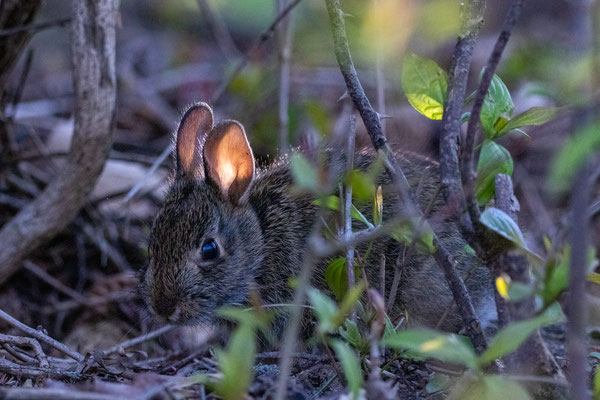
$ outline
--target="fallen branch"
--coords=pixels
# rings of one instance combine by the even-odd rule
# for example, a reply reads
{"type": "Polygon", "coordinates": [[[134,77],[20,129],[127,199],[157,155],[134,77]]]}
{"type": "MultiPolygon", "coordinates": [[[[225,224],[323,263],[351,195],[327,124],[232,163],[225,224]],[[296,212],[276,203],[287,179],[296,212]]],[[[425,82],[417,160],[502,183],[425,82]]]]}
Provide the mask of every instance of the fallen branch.
{"type": "Polygon", "coordinates": [[[28,336],[36,339],[40,342],[45,343],[58,350],[68,356],[79,362],[84,361],[84,356],[52,338],[40,331],[32,328],[20,322],[2,310],[0,310],[0,320],[1,320],[22,331],[28,336]]]}

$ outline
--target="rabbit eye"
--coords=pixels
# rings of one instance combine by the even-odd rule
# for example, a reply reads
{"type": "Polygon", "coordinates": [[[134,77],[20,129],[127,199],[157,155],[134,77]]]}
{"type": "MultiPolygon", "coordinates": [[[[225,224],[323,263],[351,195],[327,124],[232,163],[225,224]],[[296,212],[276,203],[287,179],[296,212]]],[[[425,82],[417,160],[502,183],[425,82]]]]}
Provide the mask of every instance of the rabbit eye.
{"type": "Polygon", "coordinates": [[[216,259],[219,255],[219,248],[215,240],[213,239],[206,239],[202,245],[201,250],[203,259],[206,260],[212,260],[216,259]]]}

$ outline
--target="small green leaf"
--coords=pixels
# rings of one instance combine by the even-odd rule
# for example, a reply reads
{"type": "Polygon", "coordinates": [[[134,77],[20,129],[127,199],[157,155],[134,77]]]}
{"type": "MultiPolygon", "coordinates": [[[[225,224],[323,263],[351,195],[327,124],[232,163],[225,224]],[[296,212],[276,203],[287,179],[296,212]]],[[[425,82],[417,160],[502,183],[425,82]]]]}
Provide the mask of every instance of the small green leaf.
{"type": "Polygon", "coordinates": [[[542,297],[544,301],[544,304],[548,304],[554,301],[567,286],[568,285],[569,273],[570,246],[566,246],[561,253],[560,253],[555,257],[549,260],[546,265],[546,273],[544,281],[544,285],[542,291],[542,297]]]}
{"type": "Polygon", "coordinates": [[[338,332],[343,339],[353,347],[360,352],[363,353],[367,351],[369,344],[367,340],[362,336],[356,323],[350,319],[346,319],[344,325],[338,329],[338,332]]]}
{"type": "Polygon", "coordinates": [[[347,316],[357,303],[361,296],[364,289],[364,284],[361,280],[361,282],[351,288],[346,294],[340,305],[338,312],[334,321],[335,327],[343,323],[347,316]]]}
{"type": "Polygon", "coordinates": [[[447,399],[450,400],[504,400],[508,399],[513,400],[531,400],[531,398],[525,389],[515,382],[501,376],[495,375],[474,376],[470,375],[465,375],[456,385],[454,390],[447,399]]]}
{"type": "Polygon", "coordinates": [[[301,153],[294,153],[291,157],[291,170],[294,181],[297,186],[305,190],[316,191],[319,185],[319,182],[317,170],[301,153]]]}
{"type": "Polygon", "coordinates": [[[338,309],[334,301],[318,290],[314,288],[308,288],[307,293],[311,305],[314,307],[315,313],[319,322],[318,327],[319,332],[325,333],[328,332],[332,332],[335,328],[335,323],[334,321],[338,313],[338,309]]]}
{"type": "Polygon", "coordinates": [[[216,385],[216,393],[220,396],[227,400],[235,400],[243,398],[252,379],[253,375],[253,369],[256,351],[256,340],[254,331],[249,325],[243,324],[234,331],[230,340],[226,351],[221,350],[217,350],[216,354],[223,377],[221,381],[216,385]]]}
{"type": "Polygon", "coordinates": [[[594,370],[593,385],[593,400],[600,400],[600,368],[596,367],[595,372],[594,370]]]}
{"type": "Polygon", "coordinates": [[[510,154],[506,148],[490,140],[485,139],[483,143],[477,167],[477,178],[475,184],[476,196],[479,203],[483,205],[487,204],[493,197],[495,192],[495,178],[497,174],[501,173],[511,176],[513,171],[513,161],[510,154]]]}
{"type": "Polygon", "coordinates": [[[493,139],[496,137],[497,131],[495,126],[499,118],[502,117],[507,121],[511,117],[514,107],[511,96],[506,86],[498,76],[494,75],[484,101],[481,112],[480,120],[486,134],[486,138],[493,139]]]}
{"type": "Polygon", "coordinates": [[[330,289],[334,294],[338,301],[342,299],[347,289],[348,284],[347,280],[346,261],[346,257],[339,257],[330,261],[326,268],[325,273],[325,279],[330,289]]]}
{"type": "Polygon", "coordinates": [[[466,112],[462,114],[461,119],[461,124],[469,121],[471,114],[470,112],[466,112]]]}
{"type": "Polygon", "coordinates": [[[419,329],[408,330],[391,334],[383,340],[384,345],[388,346],[395,349],[403,349],[408,350],[424,357],[433,358],[446,362],[454,363],[472,368],[477,368],[478,362],[475,352],[468,339],[465,337],[453,334],[442,333],[430,330],[419,329]]]}
{"type": "MultiPolygon", "coordinates": [[[[397,224],[390,233],[390,236],[397,241],[406,245],[411,245],[415,237],[417,228],[419,222],[416,218],[414,221],[405,221],[397,224]]],[[[420,235],[416,238],[415,247],[421,252],[425,254],[433,254],[435,250],[435,247],[433,243],[433,232],[427,221],[423,221],[422,225],[420,228],[420,235]]]]}
{"type": "Polygon", "coordinates": [[[497,359],[514,351],[535,331],[542,326],[560,322],[564,317],[558,303],[554,303],[554,305],[550,307],[542,314],[534,318],[527,320],[510,323],[495,335],[486,351],[480,356],[480,364],[482,367],[497,359]]]}
{"type": "Polygon", "coordinates": [[[331,344],[335,352],[341,363],[344,374],[348,383],[348,387],[354,399],[358,398],[363,382],[362,373],[359,360],[355,353],[344,342],[337,340],[333,340],[331,344]]]}
{"type": "Polygon", "coordinates": [[[550,172],[547,185],[553,191],[561,191],[567,189],[572,183],[572,179],[575,174],[592,154],[600,148],[600,123],[596,121],[580,130],[563,144],[560,151],[553,161],[550,172]]]}
{"type": "Polygon", "coordinates": [[[555,108],[533,107],[509,120],[503,128],[498,131],[498,138],[502,134],[521,127],[528,126],[535,126],[544,124],[556,116],[558,110],[555,108]]]}
{"type": "Polygon", "coordinates": [[[414,54],[410,54],[405,57],[402,72],[402,86],[409,103],[420,113],[433,120],[442,120],[443,108],[447,93],[447,74],[432,60],[414,54]]]}
{"type": "Polygon", "coordinates": [[[352,189],[352,195],[355,200],[360,204],[369,202],[372,198],[375,191],[375,187],[373,177],[369,174],[356,169],[354,169],[348,173],[344,180],[344,185],[351,185],[352,189]]]}
{"type": "Polygon", "coordinates": [[[451,385],[453,383],[449,376],[444,374],[434,372],[433,377],[429,381],[425,389],[428,394],[432,394],[448,389],[451,385]]]}
{"type": "Polygon", "coordinates": [[[383,204],[382,187],[378,186],[376,191],[373,197],[373,220],[375,225],[379,225],[382,223],[383,215],[383,204]]]}
{"type": "MultiPolygon", "coordinates": [[[[320,198],[313,201],[313,204],[330,209],[336,211],[340,211],[340,201],[339,197],[334,195],[324,197],[320,198]]],[[[358,209],[352,204],[351,217],[356,220],[363,222],[367,227],[372,228],[374,227],[358,209]]]]}
{"type": "Polygon", "coordinates": [[[483,225],[514,243],[520,248],[527,250],[526,244],[522,234],[517,224],[508,215],[498,208],[490,207],[481,214],[480,220],[483,225]]]}

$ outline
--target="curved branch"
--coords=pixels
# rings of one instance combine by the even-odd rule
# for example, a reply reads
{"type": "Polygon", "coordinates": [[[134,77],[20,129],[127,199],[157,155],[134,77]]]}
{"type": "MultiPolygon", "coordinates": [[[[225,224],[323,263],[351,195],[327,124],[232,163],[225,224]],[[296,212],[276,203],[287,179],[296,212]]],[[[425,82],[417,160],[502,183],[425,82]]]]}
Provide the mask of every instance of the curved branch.
{"type": "Polygon", "coordinates": [[[100,0],[92,2],[72,0],[73,13],[71,28],[71,45],[75,99],[75,127],[71,147],[66,166],[36,199],[24,208],[0,230],[0,283],[4,282],[21,267],[23,261],[29,253],[48,240],[67,226],[76,215],[94,186],[110,150],[114,123],[116,92],[115,63],[115,34],[119,0],[100,0]]]}

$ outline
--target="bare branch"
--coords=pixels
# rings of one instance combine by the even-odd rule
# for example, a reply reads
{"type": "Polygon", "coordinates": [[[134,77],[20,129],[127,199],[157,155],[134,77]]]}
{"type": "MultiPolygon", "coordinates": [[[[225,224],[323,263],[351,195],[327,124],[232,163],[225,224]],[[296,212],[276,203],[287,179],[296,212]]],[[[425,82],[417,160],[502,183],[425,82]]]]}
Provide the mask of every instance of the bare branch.
{"type": "MultiPolygon", "coordinates": [[[[351,214],[352,208],[352,186],[349,184],[345,184],[343,216],[344,220],[344,237],[347,241],[352,235],[352,218],[351,214]]],[[[353,112],[350,118],[350,125],[348,133],[346,153],[346,172],[350,172],[354,168],[353,161],[355,144],[356,124],[356,116],[353,112]]],[[[346,249],[347,274],[348,288],[353,287],[355,283],[354,268],[354,258],[355,248],[351,243],[346,249]]]]}
{"type": "Polygon", "coordinates": [[[12,36],[24,32],[35,33],[46,29],[58,27],[63,27],[69,24],[71,20],[70,18],[61,18],[45,22],[28,24],[28,25],[17,26],[12,28],[0,30],[0,37],[5,36],[12,36]]]}
{"type": "MultiPolygon", "coordinates": [[[[278,34],[279,62],[279,150],[280,154],[284,154],[288,152],[289,148],[289,107],[290,85],[290,79],[291,67],[290,62],[293,31],[293,20],[290,15],[282,21],[282,28],[278,34]]],[[[275,0],[277,13],[281,13],[286,7],[290,5],[290,0],[275,0]]]]}
{"type": "Polygon", "coordinates": [[[73,76],[76,101],[74,134],[67,164],[58,175],[33,202],[23,209],[0,230],[0,242],[4,244],[0,249],[0,283],[5,281],[21,267],[23,259],[33,250],[51,238],[67,226],[77,213],[94,186],[110,150],[115,113],[116,82],[115,75],[115,40],[118,0],[103,0],[91,3],[73,0],[73,20],[71,27],[72,56],[74,68],[73,76]]]}

